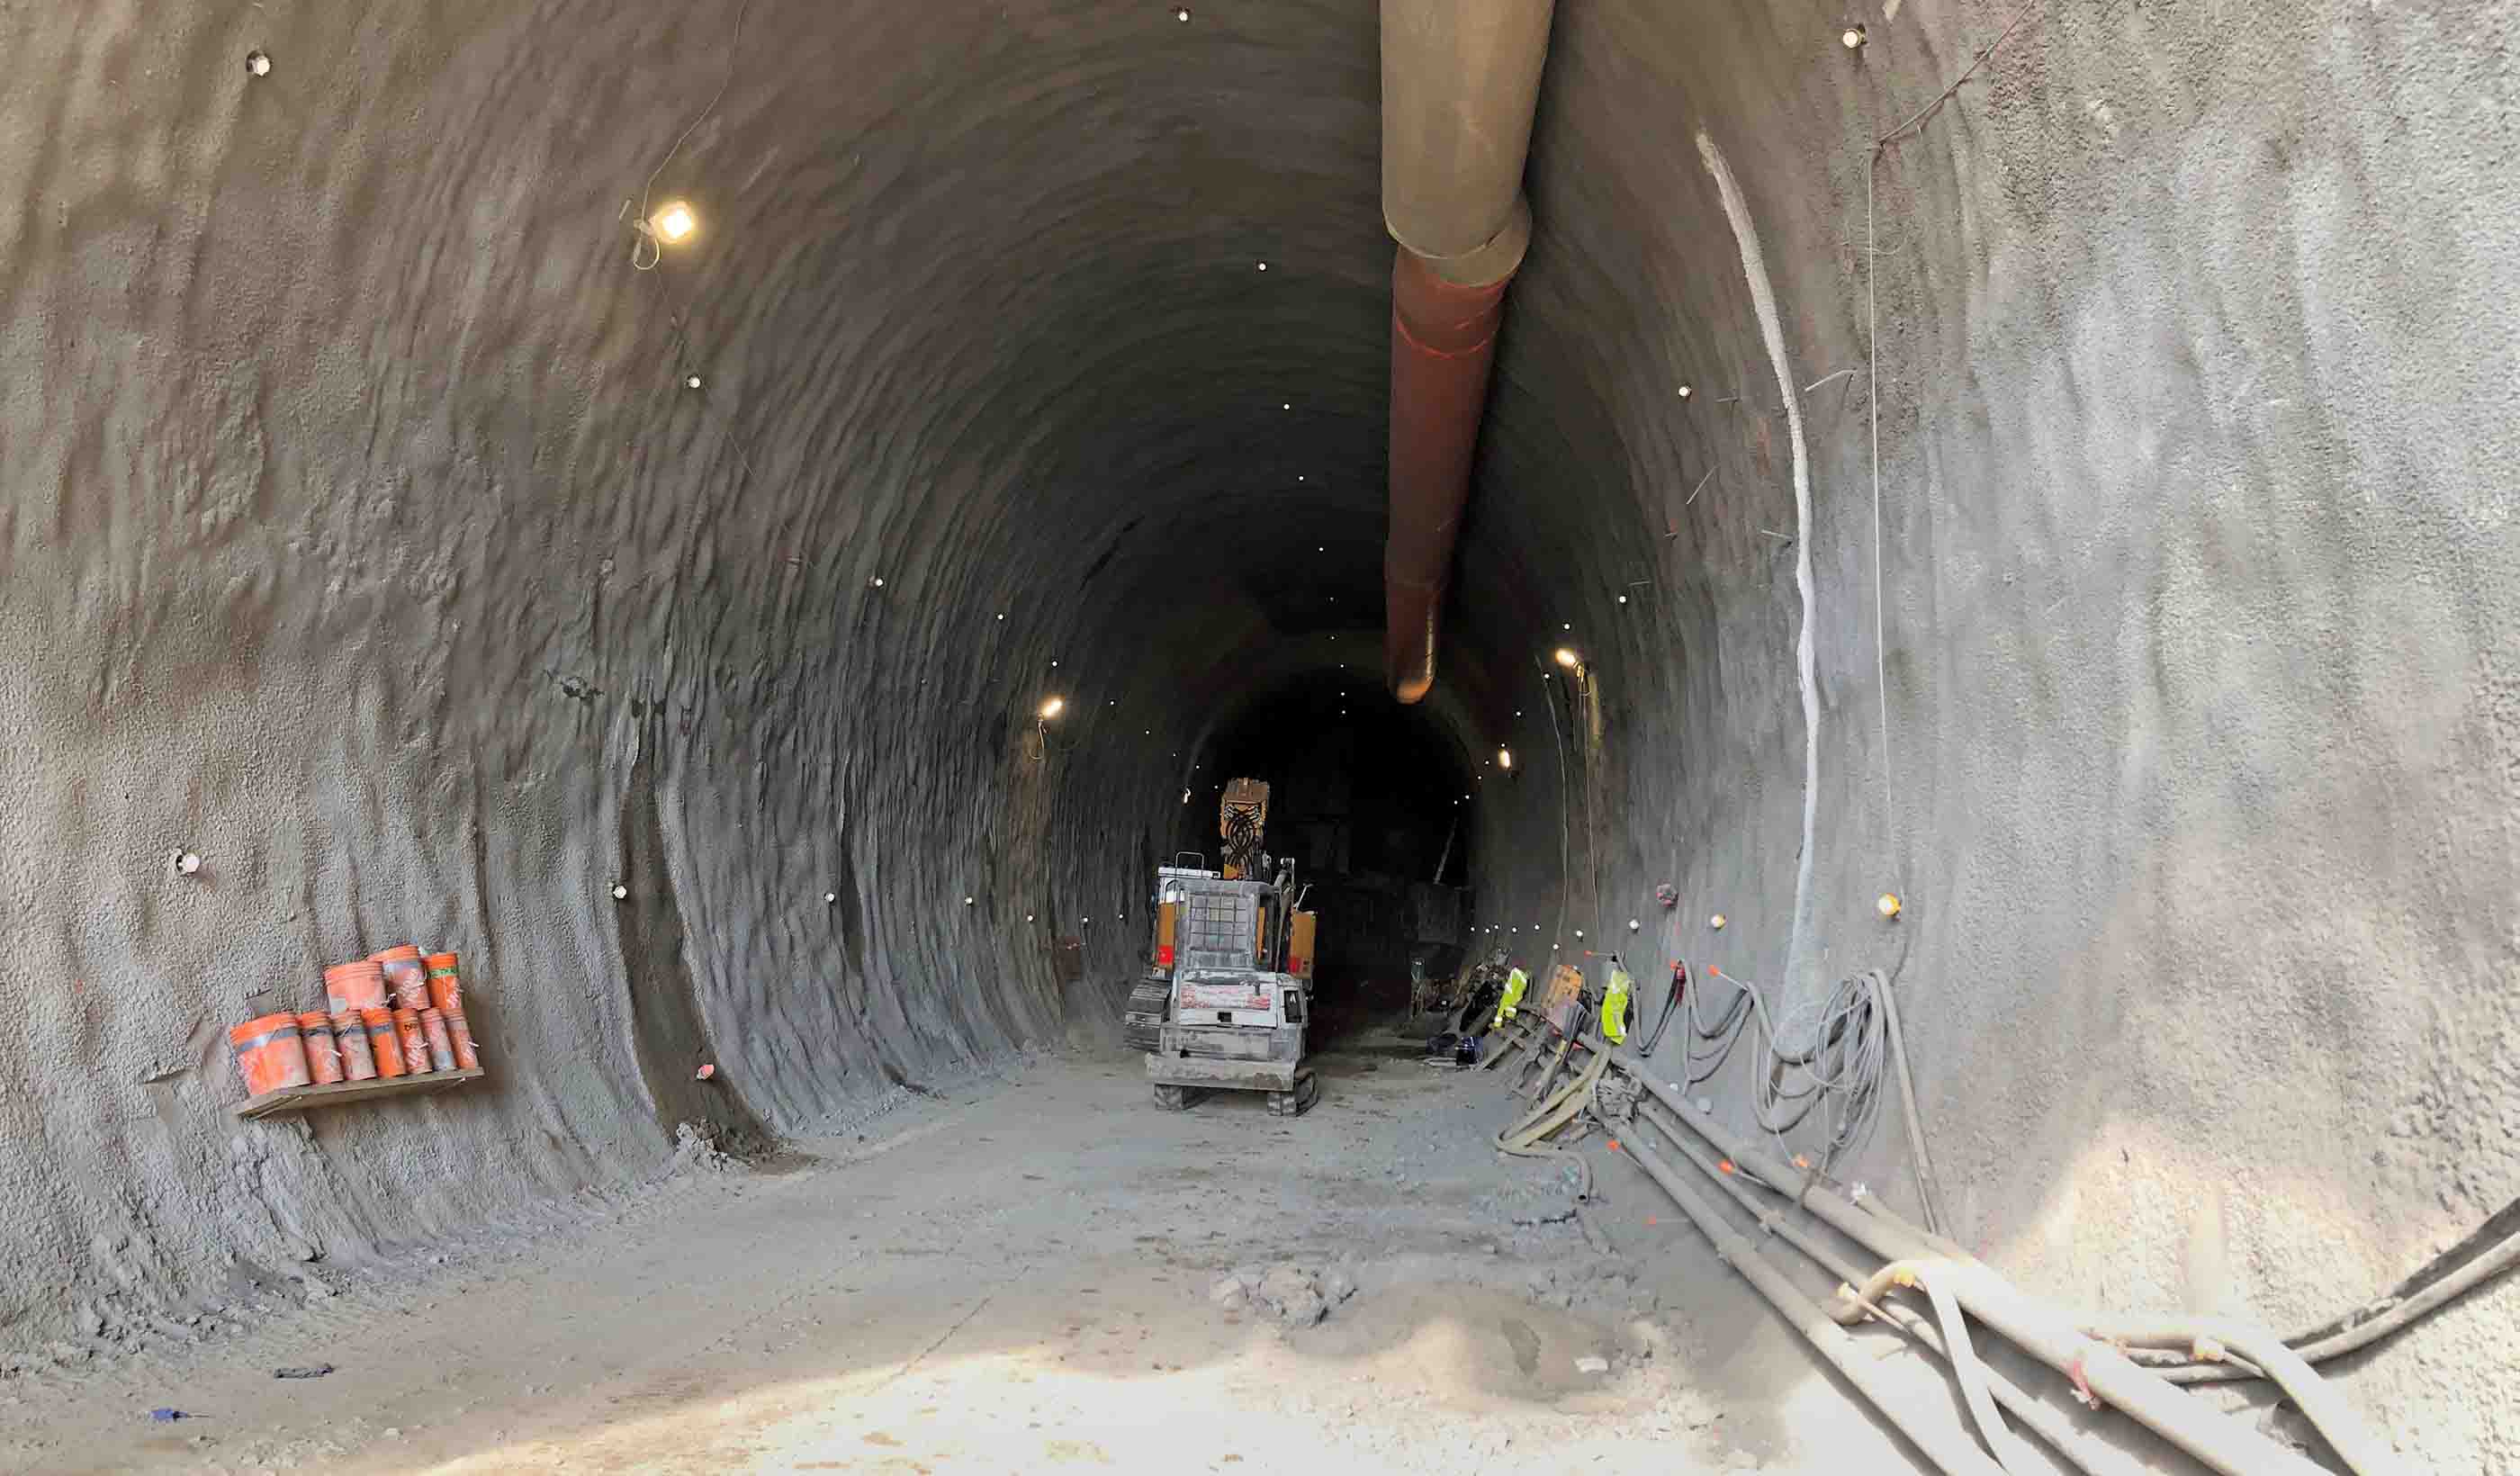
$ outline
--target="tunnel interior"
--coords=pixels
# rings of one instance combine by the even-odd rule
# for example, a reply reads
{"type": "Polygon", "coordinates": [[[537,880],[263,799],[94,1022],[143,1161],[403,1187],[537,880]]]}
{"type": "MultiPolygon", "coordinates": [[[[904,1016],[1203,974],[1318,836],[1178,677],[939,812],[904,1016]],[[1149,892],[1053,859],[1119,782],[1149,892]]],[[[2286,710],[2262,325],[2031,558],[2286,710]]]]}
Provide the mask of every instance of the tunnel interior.
{"type": "MultiPolygon", "coordinates": [[[[1253,778],[1271,786],[1264,843],[1274,861],[1290,866],[1298,903],[1317,917],[1317,1043],[1325,1048],[1408,1010],[1414,982],[1451,980],[1465,959],[1463,919],[1475,910],[1477,860],[1473,852],[1479,787],[1495,761],[1472,759],[1458,735],[1422,707],[1397,703],[1367,660],[1361,672],[1336,663],[1238,694],[1217,713],[1215,730],[1204,736],[1182,787],[1182,822],[1171,860],[1213,867],[1220,861],[1218,805],[1227,781],[1253,778]]],[[[1374,649],[1377,632],[1366,631],[1355,641],[1359,654],[1374,649]]]]}
{"type": "MultiPolygon", "coordinates": [[[[1303,876],[1376,876],[1417,879],[1457,888],[1475,886],[1462,806],[1473,802],[1474,766],[1454,738],[1418,709],[1393,703],[1374,676],[1331,669],[1242,696],[1226,718],[1195,768],[1226,778],[1249,776],[1272,784],[1269,834],[1274,853],[1295,859],[1303,876]]],[[[1201,790],[1192,786],[1187,841],[1209,839],[1208,818],[1221,783],[1212,777],[1201,790]]]]}
{"type": "MultiPolygon", "coordinates": [[[[1148,950],[1150,866],[1212,843],[1216,783],[1247,773],[1279,786],[1271,838],[1325,889],[1402,877],[1463,890],[1462,948],[1540,969],[1615,941],[1638,961],[1690,960],[1805,1005],[1866,968],[1889,975],[1963,1238],[2027,1281],[2300,1320],[2460,1236],[2520,1191],[2516,1108],[2520,567],[2508,470],[2520,458],[2508,18],[2484,7],[1881,4],[1857,46],[1840,10],[1809,3],[1557,8],[1523,179],[1532,236],[1503,316],[1425,700],[1397,703],[1384,665],[1394,250],[1382,208],[1378,16],[1372,7],[589,1],[343,7],[277,0],[162,15],[22,6],[0,22],[21,68],[0,112],[0,343],[27,372],[3,386],[0,798],[19,906],[0,918],[0,1327],[40,1342],[96,1303],[176,1309],[239,1266],[378,1266],[450,1226],[656,1171],[687,1121],[746,1142],[810,1132],[950,1072],[1104,1027],[1148,950]],[[236,1125],[226,1025],[305,1003],[325,965],[406,941],[462,950],[495,1081],[461,1102],[392,1105],[297,1134],[236,1125]],[[673,201],[697,227],[669,244],[638,229],[673,201]]],[[[2478,1379],[2515,1341],[2512,1288],[2455,1323],[2459,1365],[2375,1359],[2355,1385],[2454,1468],[2497,1442],[2478,1379]]],[[[1911,1202],[1895,1133],[1831,1168],[1911,1202]]],[[[1705,1087],[1718,1112],[1751,1120],[1747,1062],[1705,1087]]]]}

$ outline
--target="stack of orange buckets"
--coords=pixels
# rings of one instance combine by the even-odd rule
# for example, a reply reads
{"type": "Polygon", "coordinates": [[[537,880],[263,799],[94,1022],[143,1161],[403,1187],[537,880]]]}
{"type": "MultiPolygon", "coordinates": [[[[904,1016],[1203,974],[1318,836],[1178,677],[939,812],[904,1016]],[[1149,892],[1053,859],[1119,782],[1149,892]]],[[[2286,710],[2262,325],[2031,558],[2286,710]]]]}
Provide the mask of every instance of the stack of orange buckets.
{"type": "Polygon", "coordinates": [[[401,945],[362,960],[326,968],[327,1009],[268,1014],[231,1029],[231,1042],[249,1096],[258,1096],[292,1087],[411,1077],[478,1068],[477,1054],[464,1011],[457,954],[423,955],[416,946],[401,945]]]}

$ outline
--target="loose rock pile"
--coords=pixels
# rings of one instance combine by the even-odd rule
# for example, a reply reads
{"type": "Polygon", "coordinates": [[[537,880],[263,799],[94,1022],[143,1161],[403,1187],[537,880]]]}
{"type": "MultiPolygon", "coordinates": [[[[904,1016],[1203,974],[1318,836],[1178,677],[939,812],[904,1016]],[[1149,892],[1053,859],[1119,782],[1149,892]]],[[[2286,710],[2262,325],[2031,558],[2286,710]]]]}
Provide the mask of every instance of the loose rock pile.
{"type": "Polygon", "coordinates": [[[1331,1267],[1317,1274],[1288,1261],[1271,1267],[1243,1266],[1217,1281],[1210,1290],[1210,1301],[1225,1312],[1236,1313],[1255,1307],[1287,1326],[1302,1327],[1319,1323],[1330,1309],[1356,1294],[1355,1278],[1344,1267],[1331,1267]]]}

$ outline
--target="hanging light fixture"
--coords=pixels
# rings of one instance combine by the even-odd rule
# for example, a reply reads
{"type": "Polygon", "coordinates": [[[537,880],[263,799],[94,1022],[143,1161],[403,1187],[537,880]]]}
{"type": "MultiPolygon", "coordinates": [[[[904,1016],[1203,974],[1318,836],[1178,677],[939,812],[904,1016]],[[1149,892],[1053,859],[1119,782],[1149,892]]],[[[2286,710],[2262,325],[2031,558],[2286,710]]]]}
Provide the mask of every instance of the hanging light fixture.
{"type": "Polygon", "coordinates": [[[673,201],[662,206],[650,217],[650,228],[658,240],[667,244],[679,244],[691,237],[697,230],[698,220],[694,209],[685,201],[673,201]]]}

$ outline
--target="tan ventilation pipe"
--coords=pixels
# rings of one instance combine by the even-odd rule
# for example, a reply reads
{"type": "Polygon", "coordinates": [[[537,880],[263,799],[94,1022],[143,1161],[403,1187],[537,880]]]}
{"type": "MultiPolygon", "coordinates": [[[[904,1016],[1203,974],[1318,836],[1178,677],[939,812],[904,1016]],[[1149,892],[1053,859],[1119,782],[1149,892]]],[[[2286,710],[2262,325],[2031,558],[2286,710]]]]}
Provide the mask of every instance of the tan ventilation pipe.
{"type": "Polygon", "coordinates": [[[1505,292],[1528,246],[1532,218],[1520,192],[1552,12],[1552,0],[1382,0],[1380,14],[1383,143],[1383,203],[1387,229],[1398,244],[1393,276],[1388,530],[1386,544],[1386,680],[1404,704],[1422,700],[1434,681],[1438,626],[1484,406],[1505,292]]]}

